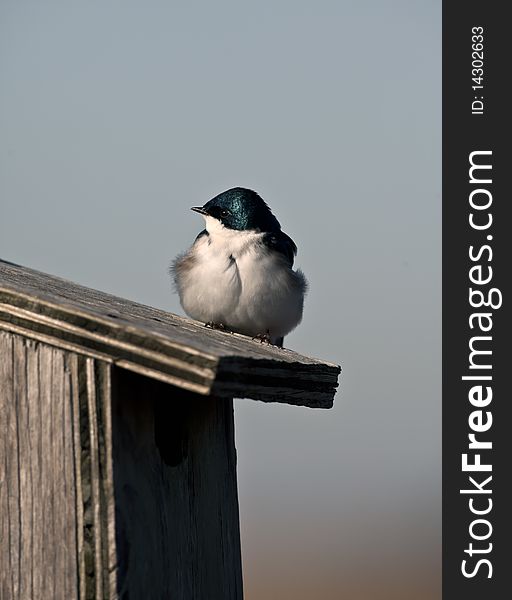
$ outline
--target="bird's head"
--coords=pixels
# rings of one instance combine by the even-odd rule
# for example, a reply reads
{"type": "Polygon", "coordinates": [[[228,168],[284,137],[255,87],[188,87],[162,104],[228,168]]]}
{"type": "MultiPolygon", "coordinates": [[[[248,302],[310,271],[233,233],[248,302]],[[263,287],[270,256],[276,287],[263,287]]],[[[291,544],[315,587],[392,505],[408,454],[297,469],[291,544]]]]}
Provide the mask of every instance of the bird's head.
{"type": "Polygon", "coordinates": [[[201,207],[193,207],[192,210],[201,214],[205,217],[208,230],[208,223],[211,218],[219,222],[227,229],[242,231],[251,231],[274,232],[280,230],[280,224],[267,205],[255,191],[240,187],[235,187],[218,195],[201,207]]]}

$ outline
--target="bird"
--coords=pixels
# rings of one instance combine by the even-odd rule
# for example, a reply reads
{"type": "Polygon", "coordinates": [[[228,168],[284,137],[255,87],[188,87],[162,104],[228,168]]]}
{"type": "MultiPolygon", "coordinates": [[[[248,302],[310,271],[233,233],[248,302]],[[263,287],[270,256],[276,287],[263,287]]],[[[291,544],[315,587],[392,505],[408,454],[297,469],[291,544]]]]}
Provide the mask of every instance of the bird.
{"type": "Polygon", "coordinates": [[[244,334],[262,342],[282,347],[284,339],[302,320],[304,300],[308,283],[302,271],[293,269],[297,248],[295,242],[281,230],[281,225],[259,193],[247,188],[235,187],[218,194],[204,205],[190,208],[204,217],[206,227],[198,234],[190,248],[176,257],[171,266],[171,272],[181,305],[187,315],[211,328],[244,334]]]}

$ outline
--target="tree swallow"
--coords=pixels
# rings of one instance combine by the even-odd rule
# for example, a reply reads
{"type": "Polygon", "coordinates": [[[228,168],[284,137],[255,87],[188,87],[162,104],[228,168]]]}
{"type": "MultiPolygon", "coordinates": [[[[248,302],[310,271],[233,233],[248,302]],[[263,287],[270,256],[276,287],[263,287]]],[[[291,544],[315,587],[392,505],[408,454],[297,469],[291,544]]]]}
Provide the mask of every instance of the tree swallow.
{"type": "Polygon", "coordinates": [[[291,238],[281,230],[280,224],[267,205],[257,193],[246,188],[236,187],[219,194],[203,206],[191,208],[204,217],[206,225],[204,230],[199,233],[190,249],[176,258],[171,266],[171,270],[183,309],[192,318],[203,322],[208,326],[240,333],[277,345],[282,346],[284,336],[294,329],[301,321],[307,283],[302,271],[292,269],[297,247],[291,238]]]}

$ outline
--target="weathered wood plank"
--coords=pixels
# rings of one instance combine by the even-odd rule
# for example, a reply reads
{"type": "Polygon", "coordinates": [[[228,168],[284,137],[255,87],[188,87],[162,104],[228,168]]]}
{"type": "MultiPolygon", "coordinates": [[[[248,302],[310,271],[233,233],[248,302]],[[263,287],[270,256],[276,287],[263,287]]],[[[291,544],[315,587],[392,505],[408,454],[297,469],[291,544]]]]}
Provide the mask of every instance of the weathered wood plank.
{"type": "Polygon", "coordinates": [[[88,482],[88,475],[86,472],[84,481],[82,481],[82,464],[81,441],[80,410],[79,379],[79,357],[75,354],[69,354],[70,380],[71,432],[73,440],[73,459],[75,486],[75,507],[77,551],[77,562],[78,592],[79,600],[86,600],[86,574],[85,553],[84,530],[85,525],[84,518],[84,482],[88,482]]]}
{"type": "MultiPolygon", "coordinates": [[[[98,428],[98,418],[96,410],[96,391],[94,365],[94,361],[88,358],[84,360],[83,370],[86,380],[86,392],[88,420],[90,472],[91,500],[91,511],[92,523],[101,530],[101,504],[100,491],[101,485],[100,478],[99,455],[98,428]]],[[[102,561],[103,556],[102,541],[102,535],[95,534],[93,538],[94,566],[95,578],[95,598],[103,598],[103,592],[102,561]]]]}
{"type": "Polygon", "coordinates": [[[31,598],[65,598],[71,600],[77,598],[78,585],[76,563],[75,498],[72,432],[69,396],[69,373],[66,354],[55,348],[46,346],[0,331],[0,417],[3,446],[0,458],[0,529],[2,536],[0,547],[0,588],[2,600],[25,600],[31,598]]]}
{"type": "Polygon", "coordinates": [[[50,598],[60,600],[117,599],[115,564],[115,529],[112,460],[111,443],[110,404],[110,366],[49,346],[0,330],[0,600],[21,600],[50,598]],[[81,370],[86,376],[82,382],[81,370]]]}
{"type": "Polygon", "coordinates": [[[14,332],[121,366],[196,393],[224,397],[243,397],[316,407],[331,407],[340,371],[338,366],[300,355],[289,350],[266,346],[245,336],[209,330],[200,323],[74,284],[65,280],[0,261],[0,328],[14,332]]]}
{"type": "Polygon", "coordinates": [[[114,495],[112,461],[112,449],[106,445],[111,443],[111,433],[110,412],[111,408],[110,365],[80,355],[76,360],[78,376],[78,394],[74,405],[78,411],[79,440],[78,477],[81,483],[81,498],[82,504],[79,510],[82,516],[83,524],[81,539],[82,550],[79,555],[80,585],[80,597],[86,600],[99,599],[117,599],[115,538],[114,495]]]}
{"type": "Polygon", "coordinates": [[[116,370],[113,406],[114,475],[116,502],[117,541],[119,562],[119,594],[122,599],[127,591],[130,598],[171,598],[181,600],[207,598],[211,600],[237,600],[242,598],[242,586],[236,474],[236,454],[234,446],[232,400],[195,395],[122,370],[116,370]]]}
{"type": "Polygon", "coordinates": [[[0,392],[0,422],[1,426],[0,442],[3,449],[0,464],[0,520],[1,524],[0,563],[3,567],[0,571],[1,580],[0,584],[1,600],[17,599],[19,595],[19,568],[20,554],[18,509],[19,487],[19,481],[18,477],[19,469],[16,414],[14,398],[14,343],[13,336],[0,332],[0,392]]]}

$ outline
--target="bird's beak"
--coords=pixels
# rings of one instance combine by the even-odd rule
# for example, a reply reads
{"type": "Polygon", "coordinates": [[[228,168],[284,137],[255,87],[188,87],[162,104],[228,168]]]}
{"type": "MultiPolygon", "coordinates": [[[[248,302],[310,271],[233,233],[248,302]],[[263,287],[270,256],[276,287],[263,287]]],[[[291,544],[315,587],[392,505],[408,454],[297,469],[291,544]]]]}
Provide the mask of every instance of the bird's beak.
{"type": "Polygon", "coordinates": [[[208,215],[208,213],[204,208],[200,207],[191,207],[191,210],[203,215],[208,215]]]}

